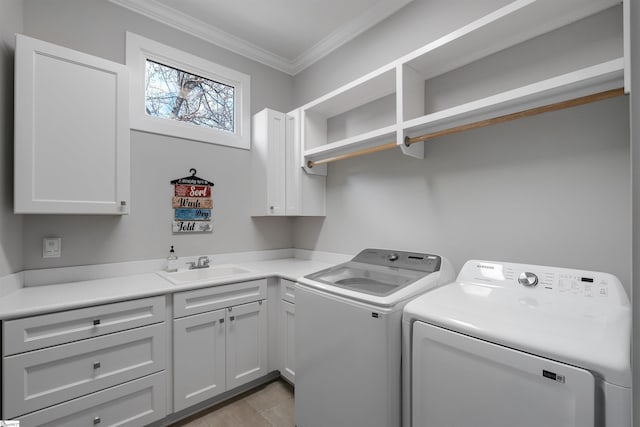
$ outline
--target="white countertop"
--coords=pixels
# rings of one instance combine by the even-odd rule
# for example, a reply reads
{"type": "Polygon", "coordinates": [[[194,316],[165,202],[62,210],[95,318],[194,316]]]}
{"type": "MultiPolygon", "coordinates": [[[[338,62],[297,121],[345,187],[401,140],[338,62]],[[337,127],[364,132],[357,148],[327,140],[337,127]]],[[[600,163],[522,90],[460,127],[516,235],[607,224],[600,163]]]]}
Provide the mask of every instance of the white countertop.
{"type": "Polygon", "coordinates": [[[29,316],[49,312],[58,311],[156,295],[168,294],[196,288],[219,285],[276,276],[295,281],[297,278],[336,264],[322,261],[293,258],[285,258],[265,261],[237,262],[233,264],[252,272],[229,276],[221,277],[201,283],[176,286],[156,273],[148,273],[56,284],[22,287],[0,298],[0,320],[29,316]]]}

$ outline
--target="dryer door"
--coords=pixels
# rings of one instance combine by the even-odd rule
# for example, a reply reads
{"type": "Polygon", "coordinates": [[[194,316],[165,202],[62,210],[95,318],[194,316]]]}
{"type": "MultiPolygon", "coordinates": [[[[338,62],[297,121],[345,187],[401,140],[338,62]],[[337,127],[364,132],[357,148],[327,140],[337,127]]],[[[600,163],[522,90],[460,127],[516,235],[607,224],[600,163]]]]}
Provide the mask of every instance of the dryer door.
{"type": "Polygon", "coordinates": [[[413,427],[437,427],[450,426],[469,427],[480,426],[503,427],[535,427],[546,426],[569,427],[594,427],[594,377],[588,371],[487,342],[421,322],[415,322],[413,328],[411,374],[411,414],[413,427]]]}

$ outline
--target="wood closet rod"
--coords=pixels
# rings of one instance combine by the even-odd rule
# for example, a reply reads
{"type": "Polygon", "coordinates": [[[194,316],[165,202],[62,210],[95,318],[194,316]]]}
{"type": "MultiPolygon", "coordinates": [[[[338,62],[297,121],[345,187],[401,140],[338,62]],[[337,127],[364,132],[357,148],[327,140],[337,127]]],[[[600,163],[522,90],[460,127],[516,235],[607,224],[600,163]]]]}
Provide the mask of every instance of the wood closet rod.
{"type": "MultiPolygon", "coordinates": [[[[533,108],[489,119],[479,121],[415,137],[406,137],[404,143],[407,146],[416,143],[422,142],[436,138],[496,124],[503,123],[548,112],[556,111],[624,95],[624,87],[611,90],[605,91],[560,102],[533,108]]],[[[311,168],[317,165],[321,165],[362,155],[391,149],[397,147],[396,141],[383,145],[365,149],[316,161],[307,161],[307,167],[311,168]]]]}

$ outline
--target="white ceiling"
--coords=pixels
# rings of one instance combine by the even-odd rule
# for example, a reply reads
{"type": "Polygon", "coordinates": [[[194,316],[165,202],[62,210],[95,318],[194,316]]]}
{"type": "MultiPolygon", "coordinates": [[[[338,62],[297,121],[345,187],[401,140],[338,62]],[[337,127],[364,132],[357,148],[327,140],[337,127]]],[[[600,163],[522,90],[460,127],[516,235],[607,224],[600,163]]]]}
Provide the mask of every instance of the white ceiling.
{"type": "Polygon", "coordinates": [[[114,3],[278,69],[294,75],[403,7],[413,0],[195,0],[109,0],[114,3]]]}

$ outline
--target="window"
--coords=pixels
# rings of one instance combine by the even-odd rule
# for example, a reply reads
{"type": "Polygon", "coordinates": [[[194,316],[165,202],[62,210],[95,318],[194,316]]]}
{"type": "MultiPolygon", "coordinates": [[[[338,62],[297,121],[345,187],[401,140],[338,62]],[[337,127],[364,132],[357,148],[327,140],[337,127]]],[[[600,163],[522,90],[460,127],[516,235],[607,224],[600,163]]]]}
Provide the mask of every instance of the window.
{"type": "Polygon", "coordinates": [[[127,64],[131,70],[131,127],[139,130],[246,149],[250,149],[250,107],[249,103],[250,77],[246,75],[198,57],[131,33],[127,33],[127,64]]]}

